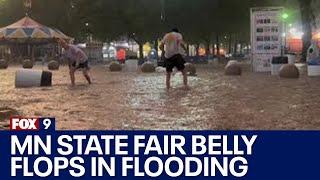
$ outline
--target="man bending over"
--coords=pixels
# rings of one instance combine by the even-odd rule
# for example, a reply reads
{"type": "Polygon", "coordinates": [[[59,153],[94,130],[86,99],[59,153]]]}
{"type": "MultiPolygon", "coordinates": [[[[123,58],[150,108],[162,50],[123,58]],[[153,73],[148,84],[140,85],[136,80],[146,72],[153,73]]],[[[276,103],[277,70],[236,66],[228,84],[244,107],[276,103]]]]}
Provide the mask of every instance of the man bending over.
{"type": "Polygon", "coordinates": [[[89,84],[91,84],[91,79],[88,72],[89,72],[88,59],[87,55],[79,48],[76,46],[68,43],[62,39],[58,39],[58,42],[64,49],[65,50],[64,55],[68,60],[70,76],[71,81],[71,85],[74,86],[75,84],[75,74],[76,70],[81,69],[83,73],[84,77],[85,77],[89,84]]]}

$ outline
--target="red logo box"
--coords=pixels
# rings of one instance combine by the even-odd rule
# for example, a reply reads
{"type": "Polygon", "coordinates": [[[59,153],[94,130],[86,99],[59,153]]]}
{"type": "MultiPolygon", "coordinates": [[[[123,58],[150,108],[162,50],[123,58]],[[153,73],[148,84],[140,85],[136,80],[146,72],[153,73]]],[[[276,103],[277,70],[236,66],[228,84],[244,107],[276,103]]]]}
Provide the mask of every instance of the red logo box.
{"type": "Polygon", "coordinates": [[[39,130],[39,118],[34,118],[16,117],[11,117],[10,120],[10,130],[21,131],[35,131],[39,130]]]}

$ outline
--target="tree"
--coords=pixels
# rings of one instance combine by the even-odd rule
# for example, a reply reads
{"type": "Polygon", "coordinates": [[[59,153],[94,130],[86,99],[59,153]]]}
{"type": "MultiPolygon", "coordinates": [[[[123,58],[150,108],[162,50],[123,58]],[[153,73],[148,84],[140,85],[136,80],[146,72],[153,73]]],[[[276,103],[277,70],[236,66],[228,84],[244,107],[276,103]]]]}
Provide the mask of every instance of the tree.
{"type": "Polygon", "coordinates": [[[24,16],[25,14],[25,9],[22,1],[20,0],[1,0],[0,3],[0,24],[2,27],[14,22],[18,20],[24,16]]]}
{"type": "Polygon", "coordinates": [[[91,30],[95,38],[99,39],[103,41],[111,41],[124,36],[132,39],[139,44],[140,53],[140,57],[143,57],[143,46],[146,42],[150,41],[151,42],[162,34],[161,29],[161,20],[160,16],[161,14],[160,1],[157,1],[158,3],[148,0],[127,0],[123,1],[111,0],[107,1],[103,0],[97,0],[93,2],[85,0],[82,0],[79,4],[79,11],[78,11],[81,15],[80,19],[83,19],[91,24],[92,28],[91,30]]]}
{"type": "MultiPolygon", "coordinates": [[[[32,0],[32,6],[31,13],[27,15],[43,24],[48,26],[57,28],[61,30],[67,34],[72,36],[77,33],[78,25],[77,27],[78,22],[76,18],[72,18],[75,15],[72,2],[72,0],[32,0]]],[[[1,7],[0,16],[0,25],[5,26],[10,24],[20,19],[26,15],[26,11],[22,0],[0,0],[0,9],[1,7]]]]}
{"type": "MultiPolygon", "coordinates": [[[[214,42],[217,46],[217,50],[225,36],[230,37],[228,42],[230,49],[238,43],[244,43],[249,42],[250,32],[250,7],[261,6],[278,6],[291,5],[295,0],[206,0],[132,0],[37,0],[33,0],[33,4],[31,17],[46,25],[58,28],[67,34],[76,38],[77,40],[82,41],[90,34],[95,38],[104,42],[109,42],[124,37],[133,38],[139,45],[141,57],[143,44],[147,42],[155,42],[167,32],[174,27],[179,28],[182,32],[186,41],[190,44],[205,44],[208,54],[210,47],[214,42]]],[[[23,17],[25,11],[21,0],[0,0],[0,26],[7,25],[23,17]]],[[[300,4],[301,16],[305,31],[304,42],[304,54],[309,45],[311,38],[311,25],[312,17],[310,6],[311,0],[298,0],[300,4]]]]}
{"type": "Polygon", "coordinates": [[[301,20],[304,32],[303,39],[303,43],[302,60],[305,61],[306,61],[307,51],[311,44],[312,38],[312,24],[313,18],[312,20],[313,15],[311,5],[312,0],[299,0],[300,9],[301,13],[301,20]]]}

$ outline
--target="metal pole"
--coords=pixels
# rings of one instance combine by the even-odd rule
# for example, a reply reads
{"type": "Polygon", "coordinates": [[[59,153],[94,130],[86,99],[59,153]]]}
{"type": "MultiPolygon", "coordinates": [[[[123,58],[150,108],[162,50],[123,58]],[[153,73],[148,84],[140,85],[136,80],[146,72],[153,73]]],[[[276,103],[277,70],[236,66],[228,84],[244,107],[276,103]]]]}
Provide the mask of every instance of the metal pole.
{"type": "Polygon", "coordinates": [[[285,31],[284,44],[284,54],[286,54],[287,38],[287,22],[285,22],[285,31]]]}
{"type": "Polygon", "coordinates": [[[165,0],[161,0],[161,21],[163,21],[163,23],[166,19],[165,6],[165,0]]]}

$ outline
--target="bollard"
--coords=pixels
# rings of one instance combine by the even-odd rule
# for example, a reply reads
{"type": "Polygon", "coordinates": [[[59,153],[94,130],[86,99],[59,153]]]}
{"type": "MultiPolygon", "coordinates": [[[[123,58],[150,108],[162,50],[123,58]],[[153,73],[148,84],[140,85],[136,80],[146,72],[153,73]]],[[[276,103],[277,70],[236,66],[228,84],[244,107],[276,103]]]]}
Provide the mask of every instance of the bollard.
{"type": "Polygon", "coordinates": [[[185,72],[190,76],[196,76],[197,75],[196,71],[197,73],[195,65],[190,63],[186,63],[185,66],[185,72]]]}
{"type": "Polygon", "coordinates": [[[138,60],[130,59],[126,61],[125,64],[125,71],[128,72],[137,72],[138,70],[138,60]]]}
{"type": "Polygon", "coordinates": [[[242,69],[240,65],[237,61],[231,60],[233,61],[229,61],[225,68],[225,75],[230,76],[240,76],[242,73],[242,69]]]}
{"type": "Polygon", "coordinates": [[[284,64],[286,65],[282,65],[282,67],[280,69],[279,76],[282,78],[299,78],[300,73],[299,72],[298,68],[293,64],[284,64]]]}
{"type": "Polygon", "coordinates": [[[111,64],[109,66],[109,70],[112,72],[118,72],[122,71],[122,65],[118,64],[120,63],[115,62],[111,62],[111,64]]]}
{"type": "Polygon", "coordinates": [[[60,63],[54,60],[53,60],[49,62],[48,65],[48,69],[51,70],[59,70],[59,66],[61,66],[58,64],[60,63]]]}
{"type": "Polygon", "coordinates": [[[144,74],[145,73],[151,73],[155,72],[155,67],[153,63],[151,62],[145,62],[143,65],[142,63],[141,70],[144,74]]]}
{"type": "Polygon", "coordinates": [[[7,69],[8,67],[8,62],[4,59],[0,59],[0,69],[7,69]]]}
{"type": "Polygon", "coordinates": [[[27,59],[23,61],[22,64],[23,68],[26,69],[32,69],[34,65],[32,61],[28,59],[27,59]]]}

